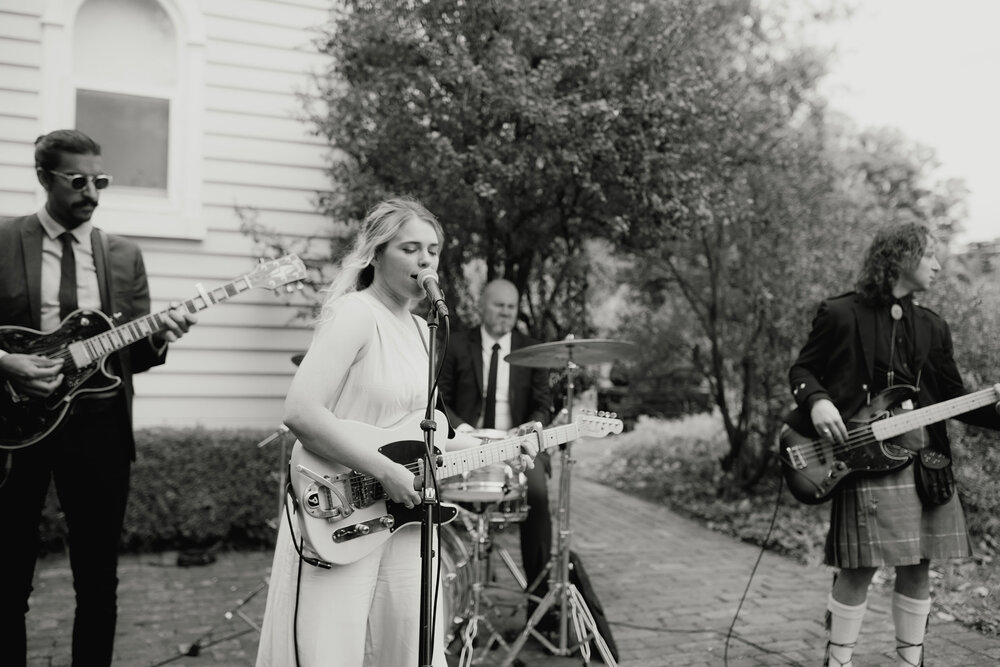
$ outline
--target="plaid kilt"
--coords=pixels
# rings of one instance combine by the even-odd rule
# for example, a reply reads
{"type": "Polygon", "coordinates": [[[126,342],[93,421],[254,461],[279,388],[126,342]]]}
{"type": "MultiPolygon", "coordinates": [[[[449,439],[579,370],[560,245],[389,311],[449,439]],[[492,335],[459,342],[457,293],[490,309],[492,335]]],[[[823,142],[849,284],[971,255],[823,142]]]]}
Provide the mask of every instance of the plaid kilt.
{"type": "Polygon", "coordinates": [[[966,558],[972,555],[972,546],[966,530],[964,515],[957,491],[948,502],[940,506],[925,508],[916,493],[913,464],[900,469],[879,475],[859,475],[845,481],[832,499],[830,529],[827,536],[825,564],[840,568],[850,568],[913,565],[924,559],[966,558]]]}

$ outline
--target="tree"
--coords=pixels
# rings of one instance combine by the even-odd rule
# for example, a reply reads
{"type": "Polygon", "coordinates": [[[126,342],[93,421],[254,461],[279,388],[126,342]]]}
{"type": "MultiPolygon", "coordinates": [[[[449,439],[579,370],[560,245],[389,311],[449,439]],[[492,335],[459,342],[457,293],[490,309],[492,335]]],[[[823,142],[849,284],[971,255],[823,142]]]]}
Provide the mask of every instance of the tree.
{"type": "Polygon", "coordinates": [[[532,332],[544,339],[589,332],[586,298],[586,241],[602,238],[635,243],[673,233],[684,218],[683,197],[671,190],[693,190],[708,177],[709,163],[694,160],[708,132],[740,133],[737,119],[724,102],[710,99],[716,90],[704,70],[733,55],[729,32],[744,19],[751,5],[747,0],[644,0],[621,5],[600,0],[511,0],[488,2],[428,0],[421,2],[349,2],[324,31],[318,46],[331,57],[329,69],[318,79],[311,117],[316,129],[337,150],[330,166],[333,188],[323,199],[324,209],[337,220],[358,220],[371,202],[389,193],[406,192],[417,196],[444,219],[449,238],[442,275],[457,295],[464,292],[463,266],[482,260],[486,279],[504,275],[530,297],[523,316],[532,332]]]}

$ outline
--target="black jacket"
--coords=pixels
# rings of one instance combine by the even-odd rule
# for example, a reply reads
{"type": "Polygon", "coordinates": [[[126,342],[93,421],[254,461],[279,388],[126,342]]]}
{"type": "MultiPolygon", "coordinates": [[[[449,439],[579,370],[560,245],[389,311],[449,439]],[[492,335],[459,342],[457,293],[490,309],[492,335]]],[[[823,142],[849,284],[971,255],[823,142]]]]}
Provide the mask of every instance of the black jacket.
{"type": "MultiPolygon", "coordinates": [[[[797,406],[786,418],[786,423],[801,434],[816,437],[809,413],[814,401],[821,397],[829,398],[839,410],[845,421],[857,413],[865,404],[873,383],[876,339],[875,311],[863,302],[857,293],[851,292],[822,302],[820,306],[807,341],[789,372],[792,393],[797,406]]],[[[963,395],[967,392],[953,357],[952,339],[947,323],[934,311],[914,304],[915,368],[919,370],[920,385],[916,401],[919,408],[963,395]]],[[[991,405],[956,417],[966,423],[1000,430],[1000,416],[991,405]]],[[[928,426],[933,447],[950,457],[951,453],[945,421],[928,426]]]]}

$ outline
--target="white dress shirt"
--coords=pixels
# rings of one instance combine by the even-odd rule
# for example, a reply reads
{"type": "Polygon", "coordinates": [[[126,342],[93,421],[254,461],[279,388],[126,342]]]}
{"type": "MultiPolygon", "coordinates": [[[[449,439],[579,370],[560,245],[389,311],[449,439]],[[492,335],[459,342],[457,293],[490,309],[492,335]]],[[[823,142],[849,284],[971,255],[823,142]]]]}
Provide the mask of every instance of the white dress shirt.
{"type": "Polygon", "coordinates": [[[59,291],[61,275],[62,244],[58,237],[63,233],[68,231],[74,236],[74,249],[77,279],[77,297],[78,307],[99,310],[101,305],[95,261],[91,240],[92,223],[88,221],[71,230],[67,230],[54,220],[44,207],[37,213],[44,231],[42,243],[41,294],[41,329],[44,334],[58,329],[60,323],[59,312],[59,291]]]}
{"type": "MultiPolygon", "coordinates": [[[[510,365],[503,359],[511,352],[512,336],[510,332],[496,340],[486,332],[485,328],[481,327],[481,332],[483,363],[483,379],[482,394],[485,400],[489,375],[490,362],[494,343],[499,343],[497,375],[495,423],[494,428],[506,431],[516,426],[512,421],[509,397],[509,387],[510,365]]],[[[477,426],[482,428],[482,414],[478,421],[477,426]]]]}

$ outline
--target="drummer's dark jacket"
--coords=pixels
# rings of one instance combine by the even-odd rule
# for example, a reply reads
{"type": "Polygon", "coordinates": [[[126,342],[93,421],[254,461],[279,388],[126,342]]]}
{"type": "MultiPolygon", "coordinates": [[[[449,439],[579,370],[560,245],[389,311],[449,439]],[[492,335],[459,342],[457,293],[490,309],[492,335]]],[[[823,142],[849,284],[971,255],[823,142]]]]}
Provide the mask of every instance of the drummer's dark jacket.
{"type": "MultiPolygon", "coordinates": [[[[439,380],[440,395],[446,407],[447,415],[452,425],[456,426],[464,422],[475,427],[483,412],[484,392],[481,327],[457,332],[452,335],[445,356],[439,380]]],[[[509,398],[512,421],[515,426],[531,421],[549,422],[550,393],[548,383],[548,369],[510,365],[509,388],[509,398]]],[[[514,329],[510,346],[512,351],[536,344],[540,342],[514,329]]]]}
{"type": "MultiPolygon", "coordinates": [[[[809,336],[788,374],[796,407],[785,419],[787,424],[804,436],[817,437],[810,415],[811,406],[820,398],[829,398],[847,421],[865,405],[873,385],[876,327],[874,309],[862,301],[855,291],[822,302],[814,319],[809,336]]],[[[923,407],[968,393],[954,360],[950,330],[946,322],[933,310],[914,305],[914,328],[915,368],[919,369],[919,392],[915,400],[917,407],[923,407]]],[[[990,405],[957,417],[963,422],[992,429],[1000,429],[1000,414],[990,405]]],[[[928,426],[931,446],[950,457],[951,453],[945,421],[928,426]]]]}

